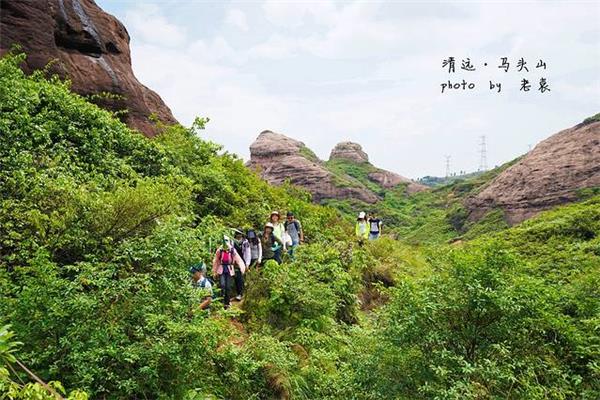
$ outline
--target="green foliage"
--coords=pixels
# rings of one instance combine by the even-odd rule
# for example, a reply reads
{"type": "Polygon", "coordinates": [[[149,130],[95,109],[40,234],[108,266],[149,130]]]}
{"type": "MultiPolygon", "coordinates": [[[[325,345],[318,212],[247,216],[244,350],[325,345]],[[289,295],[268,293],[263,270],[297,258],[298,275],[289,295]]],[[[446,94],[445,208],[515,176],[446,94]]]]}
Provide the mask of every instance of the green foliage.
{"type": "MultiPolygon", "coordinates": [[[[127,128],[112,115],[70,92],[67,84],[55,78],[46,81],[39,72],[27,77],[18,68],[23,56],[10,55],[0,59],[0,326],[10,323],[14,336],[5,328],[0,330],[0,396],[17,399],[50,398],[47,389],[10,370],[16,356],[63,396],[62,386],[83,388],[91,398],[256,399],[283,398],[315,399],[436,398],[599,398],[600,200],[592,190],[581,194],[590,200],[543,214],[510,230],[497,209],[475,224],[469,222],[461,200],[481,189],[499,170],[408,197],[403,186],[385,192],[385,199],[374,207],[354,202],[331,202],[337,209],[311,204],[309,193],[288,184],[273,188],[245,167],[241,160],[200,137],[208,119],[198,118],[191,127],[156,125],[160,134],[152,141],[127,128]],[[261,227],[272,210],[293,211],[302,222],[308,242],[298,248],[296,259],[277,266],[273,261],[247,274],[247,292],[241,309],[223,310],[217,299],[209,312],[197,308],[203,295],[189,285],[187,267],[202,260],[209,263],[222,234],[234,228],[261,227]],[[378,211],[391,235],[360,246],[354,242],[355,211],[378,211]],[[443,245],[461,234],[470,244],[443,245]]],[[[368,169],[337,165],[344,184],[368,185],[368,169]]],[[[85,393],[74,391],[69,398],[85,399],[85,393]]]]}
{"type": "MultiPolygon", "coordinates": [[[[53,400],[57,398],[55,394],[62,395],[66,395],[66,391],[61,383],[53,380],[44,386],[38,382],[24,382],[32,376],[19,376],[12,365],[18,362],[16,356],[18,348],[22,343],[14,341],[14,333],[10,329],[10,325],[0,328],[0,393],[2,399],[45,400],[53,400]]],[[[86,393],[81,391],[73,391],[67,395],[67,400],[86,400],[88,397],[86,393]]],[[[19,364],[18,368],[23,369],[19,364]]]]}
{"type": "MultiPolygon", "coordinates": [[[[560,287],[546,284],[543,279],[527,274],[527,266],[500,244],[492,242],[484,245],[454,251],[434,261],[434,267],[440,272],[419,281],[404,283],[390,290],[391,302],[381,313],[376,330],[366,332],[358,341],[361,347],[367,346],[373,350],[356,364],[358,381],[361,386],[374,388],[363,397],[370,398],[566,398],[572,397],[593,398],[598,394],[597,366],[593,361],[597,350],[583,348],[582,343],[598,343],[598,333],[590,330],[585,320],[593,315],[583,316],[579,323],[562,310],[566,292],[560,287]]],[[[595,306],[599,305],[596,295],[595,306]]]]}
{"type": "Polygon", "coordinates": [[[326,163],[327,167],[337,176],[342,177],[351,177],[370,190],[379,195],[383,195],[384,189],[374,182],[369,179],[368,175],[373,172],[377,171],[377,168],[367,162],[363,163],[358,163],[341,159],[334,159],[336,160],[331,160],[326,163]]]}
{"type": "Polygon", "coordinates": [[[299,151],[299,153],[307,159],[311,161],[316,163],[320,163],[320,159],[318,157],[311,149],[306,146],[302,146],[299,151]]]}
{"type": "Polygon", "coordinates": [[[594,115],[585,119],[583,122],[583,124],[587,124],[600,121],[600,113],[598,113],[594,115]]]}
{"type": "Polygon", "coordinates": [[[18,68],[23,56],[8,56],[0,59],[0,128],[3,144],[0,149],[0,323],[10,323],[22,344],[21,358],[46,381],[60,380],[69,386],[85,388],[91,396],[108,398],[161,397],[179,398],[205,393],[195,391],[199,382],[208,382],[209,392],[221,398],[258,398],[271,396],[260,364],[248,348],[231,347],[236,331],[221,317],[217,302],[211,318],[197,308],[199,296],[189,285],[187,268],[191,263],[210,260],[221,235],[232,227],[262,226],[271,209],[292,209],[300,217],[310,240],[325,240],[341,233],[336,211],[309,204],[309,195],[292,187],[272,188],[243,166],[243,162],[230,154],[220,154],[221,147],[197,137],[208,119],[197,119],[191,128],[157,125],[162,134],[152,141],[130,130],[111,115],[70,92],[67,84],[54,79],[47,81],[38,72],[27,78],[18,68]],[[223,366],[233,369],[235,376],[227,379],[221,373],[223,366]]]}
{"type": "Polygon", "coordinates": [[[291,332],[299,328],[307,327],[316,332],[327,332],[336,323],[353,323],[356,319],[356,313],[358,281],[352,270],[348,270],[352,265],[345,265],[343,253],[334,247],[321,244],[315,244],[299,247],[295,262],[282,265],[269,261],[259,273],[252,273],[248,280],[249,289],[244,304],[244,309],[250,326],[269,326],[276,330],[284,330],[291,332]]]}
{"type": "Polygon", "coordinates": [[[467,240],[507,229],[509,226],[506,220],[502,209],[496,209],[487,212],[481,219],[474,223],[466,224],[466,228],[463,228],[467,233],[462,237],[467,240]]]}

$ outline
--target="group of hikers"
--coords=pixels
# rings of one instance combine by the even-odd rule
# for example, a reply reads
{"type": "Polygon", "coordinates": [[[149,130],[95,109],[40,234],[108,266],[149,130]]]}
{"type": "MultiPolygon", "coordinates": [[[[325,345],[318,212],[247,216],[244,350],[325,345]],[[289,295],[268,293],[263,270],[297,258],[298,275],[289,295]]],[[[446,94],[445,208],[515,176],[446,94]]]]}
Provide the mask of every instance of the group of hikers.
{"type": "MultiPolygon", "coordinates": [[[[253,229],[242,230],[237,228],[233,230],[233,240],[225,234],[222,239],[222,244],[217,248],[212,261],[212,276],[219,285],[224,308],[229,308],[232,298],[231,293],[232,286],[236,287],[234,300],[241,301],[244,294],[244,274],[250,269],[259,267],[269,260],[274,260],[280,265],[285,251],[293,261],[296,249],[304,240],[304,234],[301,223],[295,216],[293,212],[287,212],[285,221],[281,223],[279,211],[273,211],[270,215],[269,221],[264,225],[262,232],[258,233],[253,229]]],[[[363,245],[365,240],[377,240],[382,232],[382,221],[372,212],[368,217],[365,212],[360,212],[355,225],[355,234],[359,245],[363,245]]],[[[200,308],[204,310],[210,307],[213,297],[213,282],[208,278],[205,264],[201,262],[191,267],[192,285],[196,288],[202,289],[206,295],[200,304],[200,308]]]]}
{"type": "Polygon", "coordinates": [[[376,217],[375,213],[371,213],[367,218],[366,212],[360,212],[357,219],[355,226],[355,234],[360,245],[364,244],[364,240],[375,240],[379,238],[382,233],[382,220],[376,217]]]}
{"type": "MultiPolygon", "coordinates": [[[[218,284],[220,289],[224,307],[229,308],[232,299],[231,292],[232,286],[235,286],[235,300],[241,301],[244,294],[244,275],[250,268],[257,268],[272,259],[281,265],[284,252],[293,260],[296,248],[305,241],[301,222],[295,218],[294,212],[287,212],[285,221],[281,223],[279,211],[273,211],[270,215],[269,221],[265,224],[260,234],[253,229],[242,230],[237,228],[233,230],[233,240],[225,234],[222,239],[222,244],[217,248],[212,261],[212,276],[218,284]]],[[[206,294],[200,305],[200,309],[208,309],[213,300],[213,284],[207,276],[205,264],[201,262],[191,267],[192,285],[203,290],[206,294]]]]}

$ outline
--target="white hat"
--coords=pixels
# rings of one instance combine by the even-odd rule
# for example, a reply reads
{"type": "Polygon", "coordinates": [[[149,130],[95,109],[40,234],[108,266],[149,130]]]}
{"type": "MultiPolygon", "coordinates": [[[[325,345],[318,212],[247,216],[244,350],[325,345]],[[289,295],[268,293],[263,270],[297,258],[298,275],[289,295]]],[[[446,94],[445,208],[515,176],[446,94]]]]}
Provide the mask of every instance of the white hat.
{"type": "Polygon", "coordinates": [[[366,215],[364,211],[361,211],[358,216],[359,219],[364,219],[366,215]]]}
{"type": "Polygon", "coordinates": [[[272,211],[270,215],[272,216],[275,215],[279,216],[281,214],[277,211],[272,211]]]}
{"type": "Polygon", "coordinates": [[[265,224],[265,228],[269,227],[273,229],[274,229],[274,225],[272,223],[268,222],[265,224]]]}

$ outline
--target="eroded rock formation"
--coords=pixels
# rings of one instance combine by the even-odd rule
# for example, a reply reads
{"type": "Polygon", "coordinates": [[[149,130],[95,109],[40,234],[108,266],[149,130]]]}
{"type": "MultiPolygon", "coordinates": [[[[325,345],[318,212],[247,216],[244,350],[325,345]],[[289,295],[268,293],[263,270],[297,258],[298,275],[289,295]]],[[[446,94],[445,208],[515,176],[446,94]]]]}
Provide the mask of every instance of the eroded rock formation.
{"type": "Polygon", "coordinates": [[[577,190],[583,188],[600,187],[600,122],[591,120],[562,131],[543,141],[518,162],[504,171],[483,188],[478,194],[465,200],[472,220],[480,219],[487,211],[496,208],[503,209],[509,223],[514,224],[529,218],[542,211],[577,199],[577,190]]]}
{"type": "Polygon", "coordinates": [[[328,170],[324,164],[315,157],[311,157],[311,153],[303,143],[280,134],[264,130],[250,147],[251,157],[249,166],[258,170],[263,178],[273,184],[280,184],[288,180],[295,185],[303,187],[312,193],[313,200],[319,202],[325,199],[339,198],[354,198],[371,204],[378,200],[377,196],[357,182],[345,182],[328,170]]]}
{"type": "MultiPolygon", "coordinates": [[[[369,203],[374,203],[380,199],[378,195],[357,179],[345,174],[333,170],[324,162],[318,159],[314,153],[301,142],[280,134],[264,130],[250,147],[251,158],[249,162],[249,166],[258,170],[263,178],[272,184],[280,184],[289,179],[292,184],[303,187],[312,193],[313,199],[318,202],[327,199],[354,199],[369,203]]],[[[391,188],[401,183],[408,183],[407,191],[412,192],[420,190],[424,187],[396,174],[373,167],[368,161],[368,156],[359,144],[348,142],[337,144],[331,153],[331,160],[343,160],[347,162],[358,164],[372,172],[371,180],[379,184],[383,188],[391,188]]]]}
{"type": "Polygon", "coordinates": [[[92,0],[0,0],[0,54],[4,54],[16,44],[28,55],[22,69],[29,73],[36,69],[44,69],[51,60],[51,65],[47,68],[48,72],[71,80],[73,91],[83,95],[96,95],[104,92],[116,94],[120,98],[100,98],[95,100],[100,106],[113,110],[128,110],[123,119],[127,124],[149,136],[153,136],[156,132],[148,117],[153,113],[162,121],[168,123],[176,122],[170,110],[158,95],[138,81],[132,72],[129,43],[130,39],[127,31],[121,22],[111,15],[105,12],[92,0]]]}
{"type": "Polygon", "coordinates": [[[357,143],[347,141],[338,143],[330,153],[330,160],[337,159],[341,159],[346,160],[357,163],[364,163],[369,162],[368,156],[363,150],[361,145],[357,143]]]}

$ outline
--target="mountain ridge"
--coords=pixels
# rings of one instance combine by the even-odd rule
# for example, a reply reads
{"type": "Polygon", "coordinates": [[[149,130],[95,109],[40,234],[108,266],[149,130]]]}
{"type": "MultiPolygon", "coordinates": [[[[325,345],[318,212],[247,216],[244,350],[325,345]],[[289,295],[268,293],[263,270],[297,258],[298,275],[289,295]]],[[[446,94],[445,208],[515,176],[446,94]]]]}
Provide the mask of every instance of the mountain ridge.
{"type": "Polygon", "coordinates": [[[329,160],[322,160],[302,142],[279,133],[266,130],[259,134],[257,138],[250,146],[250,159],[247,165],[258,172],[263,179],[272,184],[280,185],[286,181],[306,189],[312,194],[314,202],[322,202],[329,199],[351,199],[373,204],[382,199],[385,190],[405,185],[407,194],[425,190],[426,187],[398,174],[375,167],[369,162],[369,158],[358,143],[348,142],[338,143],[332,150],[329,160]]]}

